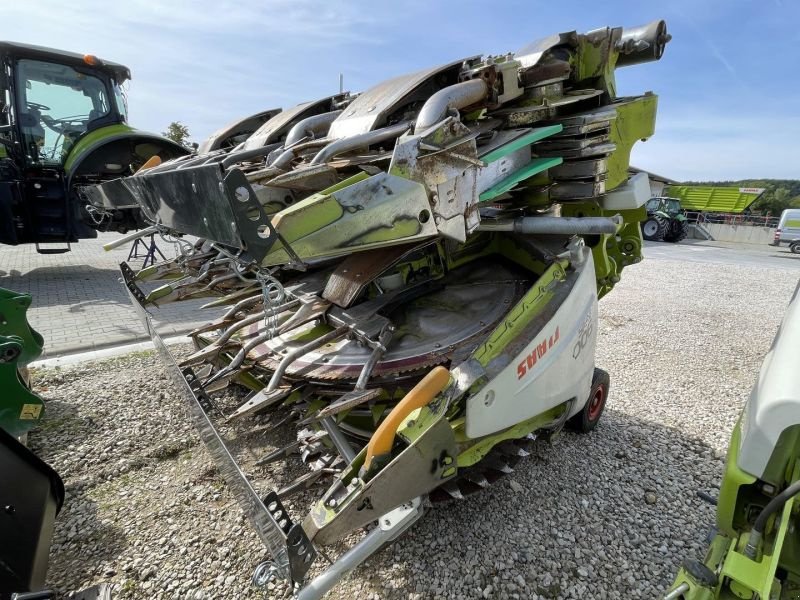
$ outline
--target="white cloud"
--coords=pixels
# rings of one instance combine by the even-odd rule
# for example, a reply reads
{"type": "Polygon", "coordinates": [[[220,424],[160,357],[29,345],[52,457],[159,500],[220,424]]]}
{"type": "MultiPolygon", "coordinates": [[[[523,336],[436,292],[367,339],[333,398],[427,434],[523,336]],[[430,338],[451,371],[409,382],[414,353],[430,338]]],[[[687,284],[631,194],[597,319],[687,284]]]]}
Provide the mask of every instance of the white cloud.
{"type": "Polygon", "coordinates": [[[317,75],[311,65],[322,63],[344,45],[368,47],[379,41],[369,35],[372,14],[347,1],[333,1],[320,5],[312,0],[274,0],[250,3],[215,0],[158,2],[135,0],[121,3],[93,0],[65,3],[53,0],[29,0],[3,6],[4,34],[17,41],[91,54],[128,65],[134,73],[129,92],[131,124],[144,129],[162,131],[170,121],[180,120],[189,126],[194,138],[201,138],[232,119],[264,109],[288,105],[337,91],[339,75],[334,66],[317,75]]]}

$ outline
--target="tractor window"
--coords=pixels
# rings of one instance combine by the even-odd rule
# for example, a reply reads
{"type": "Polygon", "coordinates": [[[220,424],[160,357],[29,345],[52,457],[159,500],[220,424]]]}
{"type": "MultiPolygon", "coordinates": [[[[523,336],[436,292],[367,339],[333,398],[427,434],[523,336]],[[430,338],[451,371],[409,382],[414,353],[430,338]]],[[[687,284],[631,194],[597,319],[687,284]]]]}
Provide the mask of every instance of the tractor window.
{"type": "Polygon", "coordinates": [[[19,119],[26,153],[31,161],[43,164],[61,165],[77,139],[88,130],[90,122],[110,114],[110,105],[106,85],[100,78],[80,72],[68,66],[54,63],[23,59],[18,62],[17,87],[20,98],[19,119]]]}
{"type": "Polygon", "coordinates": [[[647,201],[646,206],[646,210],[650,212],[654,212],[654,211],[658,210],[659,206],[660,199],[658,198],[654,198],[647,201]]]}
{"type": "Polygon", "coordinates": [[[114,81],[113,86],[114,94],[118,112],[121,114],[123,122],[127,122],[128,113],[127,106],[127,98],[122,88],[119,84],[114,81]]]}
{"type": "Polygon", "coordinates": [[[667,212],[672,213],[677,213],[681,211],[680,200],[670,198],[665,200],[667,212]]]}

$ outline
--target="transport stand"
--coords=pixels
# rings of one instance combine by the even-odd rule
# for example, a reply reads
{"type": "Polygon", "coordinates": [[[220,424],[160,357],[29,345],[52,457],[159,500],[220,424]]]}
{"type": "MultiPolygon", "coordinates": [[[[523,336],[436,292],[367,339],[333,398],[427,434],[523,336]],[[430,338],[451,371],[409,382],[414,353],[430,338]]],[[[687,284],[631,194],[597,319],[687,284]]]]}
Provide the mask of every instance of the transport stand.
{"type": "Polygon", "coordinates": [[[127,260],[130,261],[135,258],[142,258],[139,254],[140,246],[145,252],[143,256],[144,260],[141,268],[146,268],[149,262],[150,266],[155,263],[156,255],[160,256],[162,260],[167,260],[164,255],[157,246],[154,238],[155,234],[151,233],[149,236],[149,242],[143,241],[145,236],[136,238],[130,250],[127,260]]]}
{"type": "Polygon", "coordinates": [[[262,498],[256,492],[228,449],[207,412],[213,405],[191,368],[181,369],[153,325],[152,317],[144,305],[145,296],[136,283],[134,271],[124,261],[119,267],[133,306],[164,362],[168,375],[189,404],[190,414],[202,440],[223,478],[263,543],[272,556],[272,560],[259,564],[253,575],[253,584],[258,587],[263,587],[280,578],[292,583],[296,600],[319,600],[342,579],[386,544],[400,536],[425,513],[424,497],[418,497],[395,508],[379,518],[376,527],[314,579],[304,585],[305,576],[317,555],[317,550],[308,539],[301,525],[291,521],[277,494],[273,491],[262,498]]]}

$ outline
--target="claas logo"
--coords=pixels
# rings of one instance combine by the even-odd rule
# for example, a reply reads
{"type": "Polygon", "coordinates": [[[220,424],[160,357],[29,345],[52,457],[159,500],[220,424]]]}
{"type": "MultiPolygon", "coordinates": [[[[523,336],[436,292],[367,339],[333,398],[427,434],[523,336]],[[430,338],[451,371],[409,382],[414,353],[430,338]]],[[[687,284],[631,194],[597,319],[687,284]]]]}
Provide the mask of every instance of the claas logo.
{"type": "Polygon", "coordinates": [[[551,348],[559,341],[560,334],[558,326],[554,333],[548,338],[543,339],[542,341],[534,346],[532,351],[518,364],[517,369],[518,379],[522,379],[537,363],[547,352],[551,348]]]}

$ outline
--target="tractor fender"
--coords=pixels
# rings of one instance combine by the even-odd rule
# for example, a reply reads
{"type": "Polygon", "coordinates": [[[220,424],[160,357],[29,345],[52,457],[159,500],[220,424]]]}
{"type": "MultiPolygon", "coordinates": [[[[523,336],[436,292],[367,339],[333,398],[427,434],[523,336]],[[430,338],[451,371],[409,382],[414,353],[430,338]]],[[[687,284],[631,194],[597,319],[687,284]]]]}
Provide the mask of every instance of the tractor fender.
{"type": "Polygon", "coordinates": [[[79,139],[72,148],[65,162],[65,169],[68,187],[75,175],[89,172],[107,175],[109,179],[125,174],[107,170],[106,165],[117,164],[124,168],[135,158],[142,162],[157,154],[166,160],[189,154],[190,150],[160,135],[134,129],[124,124],[116,124],[99,128],[89,132],[79,139]]]}

